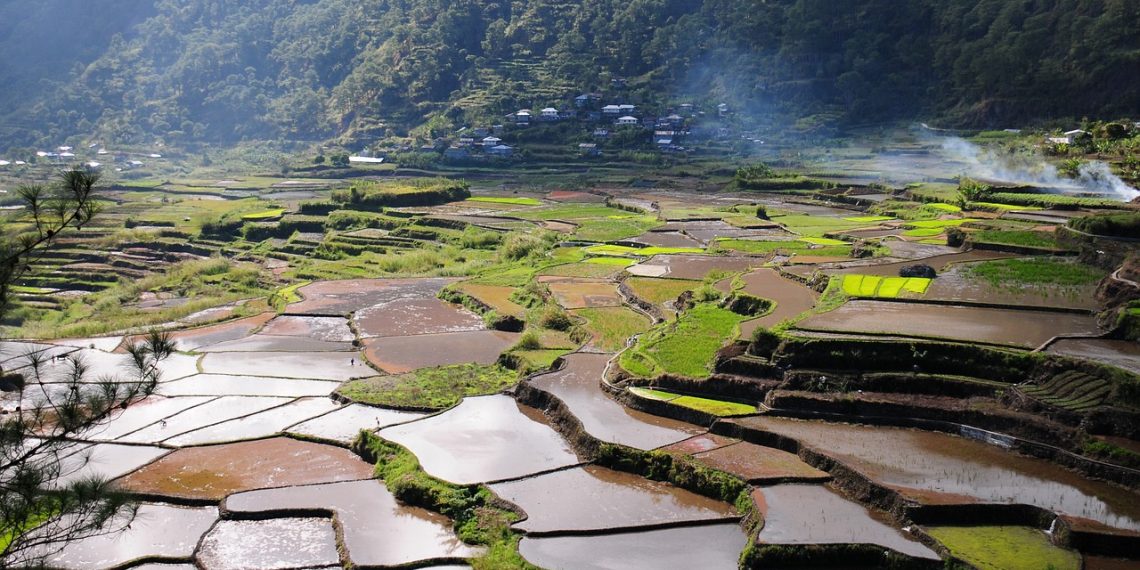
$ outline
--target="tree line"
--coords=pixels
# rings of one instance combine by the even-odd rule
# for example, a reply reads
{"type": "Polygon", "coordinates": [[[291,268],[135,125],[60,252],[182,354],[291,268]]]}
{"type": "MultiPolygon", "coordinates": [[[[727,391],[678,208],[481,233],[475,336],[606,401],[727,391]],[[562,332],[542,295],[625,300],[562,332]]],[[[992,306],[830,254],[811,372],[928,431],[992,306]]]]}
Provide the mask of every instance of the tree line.
{"type": "Polygon", "coordinates": [[[0,0],[0,14],[8,15],[5,51],[55,29],[76,30],[77,41],[55,42],[0,68],[10,87],[0,94],[0,147],[40,144],[81,133],[124,144],[152,140],[230,142],[246,139],[359,140],[500,118],[516,108],[564,104],[580,92],[603,92],[609,100],[634,103],[649,111],[662,111],[679,102],[728,103],[742,122],[808,117],[839,124],[933,116],[959,126],[1000,126],[1044,118],[1124,115],[1140,107],[1140,25],[1140,4],[1129,0],[855,0],[837,3],[826,0],[585,0],[503,0],[495,3],[470,0],[135,0],[101,7],[98,15],[68,9],[69,2],[20,3],[0,0]]]}

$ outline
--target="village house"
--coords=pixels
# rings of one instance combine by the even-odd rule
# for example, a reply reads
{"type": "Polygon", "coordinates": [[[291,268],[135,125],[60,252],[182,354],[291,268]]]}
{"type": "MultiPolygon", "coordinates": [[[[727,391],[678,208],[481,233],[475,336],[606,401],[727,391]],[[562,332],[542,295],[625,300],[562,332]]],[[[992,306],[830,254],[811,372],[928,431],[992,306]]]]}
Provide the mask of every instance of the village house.
{"type": "Polygon", "coordinates": [[[469,149],[465,146],[451,146],[444,151],[443,155],[445,159],[456,160],[462,160],[470,157],[469,149]]]}
{"type": "Polygon", "coordinates": [[[475,139],[471,137],[462,137],[458,139],[458,146],[463,147],[468,147],[474,145],[475,139]]]}
{"type": "Polygon", "coordinates": [[[579,155],[586,157],[591,157],[600,155],[600,152],[596,143],[581,143],[578,145],[579,155]]]}
{"type": "Polygon", "coordinates": [[[557,109],[550,107],[546,107],[548,108],[543,108],[540,112],[540,116],[541,120],[546,121],[556,121],[560,119],[559,113],[557,109]]]}
{"type": "Polygon", "coordinates": [[[503,125],[499,124],[496,124],[491,126],[491,134],[498,136],[502,134],[504,129],[503,125]]]}
{"type": "Polygon", "coordinates": [[[586,93],[575,97],[574,102],[576,108],[584,109],[593,107],[597,102],[601,100],[601,95],[596,93],[586,93]]]}
{"type": "Polygon", "coordinates": [[[679,106],[680,113],[685,116],[691,117],[694,113],[694,105],[690,103],[684,103],[679,106]]]}
{"type": "Polygon", "coordinates": [[[610,134],[610,130],[603,128],[596,128],[593,133],[593,137],[597,139],[605,139],[609,138],[610,134]]]}
{"type": "Polygon", "coordinates": [[[499,157],[508,157],[512,156],[513,152],[513,147],[506,145],[499,144],[490,148],[486,151],[488,155],[499,157]]]}
{"type": "Polygon", "coordinates": [[[620,114],[621,110],[619,105],[611,104],[603,107],[602,110],[603,115],[610,116],[616,116],[620,114]]]}
{"type": "Polygon", "coordinates": [[[491,136],[483,138],[481,142],[484,149],[488,149],[497,145],[501,144],[501,139],[497,137],[491,136]]]}
{"type": "Polygon", "coordinates": [[[517,111],[514,115],[514,120],[517,125],[529,125],[532,117],[530,110],[526,109],[522,109],[517,111]]]}
{"type": "Polygon", "coordinates": [[[636,106],[631,104],[623,104],[619,106],[619,113],[625,115],[633,115],[636,110],[636,106]]]}
{"type": "Polygon", "coordinates": [[[615,124],[619,126],[639,126],[639,121],[636,117],[630,116],[623,116],[618,118],[615,124]]]}

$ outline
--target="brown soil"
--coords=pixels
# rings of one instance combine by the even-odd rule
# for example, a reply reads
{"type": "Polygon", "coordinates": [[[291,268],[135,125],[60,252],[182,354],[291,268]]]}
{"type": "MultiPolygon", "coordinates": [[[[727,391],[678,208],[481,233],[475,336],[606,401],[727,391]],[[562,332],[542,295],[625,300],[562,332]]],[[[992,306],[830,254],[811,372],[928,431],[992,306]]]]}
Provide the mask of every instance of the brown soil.
{"type": "Polygon", "coordinates": [[[349,451],[341,448],[283,438],[178,450],[117,481],[121,488],[134,493],[192,499],[220,500],[231,493],[264,488],[365,479],[372,476],[372,466],[349,451]]]}
{"type": "Polygon", "coordinates": [[[364,344],[366,358],[387,373],[398,374],[426,367],[475,362],[482,364],[494,363],[501,352],[518,341],[519,333],[483,330],[479,331],[367,339],[364,344]]]}

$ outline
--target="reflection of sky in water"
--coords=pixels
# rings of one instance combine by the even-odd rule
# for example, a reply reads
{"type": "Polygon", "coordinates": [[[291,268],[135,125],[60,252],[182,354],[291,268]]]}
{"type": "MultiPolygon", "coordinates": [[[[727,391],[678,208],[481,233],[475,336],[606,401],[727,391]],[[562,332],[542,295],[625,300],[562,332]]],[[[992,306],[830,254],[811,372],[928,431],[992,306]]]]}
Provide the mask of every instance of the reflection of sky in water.
{"type": "Polygon", "coordinates": [[[1140,530],[1140,504],[1135,493],[1108,484],[1090,480],[1043,461],[1021,456],[978,442],[944,434],[901,429],[764,418],[755,422],[760,427],[799,439],[809,446],[834,455],[872,477],[875,481],[893,486],[974,497],[983,502],[1031,504],[1070,515],[1092,519],[1119,528],[1140,530]]]}
{"type": "Polygon", "coordinates": [[[470,483],[511,478],[577,463],[577,458],[562,438],[548,425],[537,420],[542,417],[540,412],[533,412],[537,419],[523,413],[511,397],[498,395],[463,399],[460,405],[442,414],[407,424],[384,429],[379,435],[407,447],[420,461],[426,472],[455,483],[470,483]]]}
{"type": "Polygon", "coordinates": [[[820,485],[777,485],[758,489],[767,505],[764,515],[764,525],[759,535],[759,540],[766,543],[785,544],[866,543],[879,544],[903,553],[928,558],[938,558],[937,554],[920,543],[906,537],[897,529],[873,518],[866,508],[839,495],[820,485]]]}

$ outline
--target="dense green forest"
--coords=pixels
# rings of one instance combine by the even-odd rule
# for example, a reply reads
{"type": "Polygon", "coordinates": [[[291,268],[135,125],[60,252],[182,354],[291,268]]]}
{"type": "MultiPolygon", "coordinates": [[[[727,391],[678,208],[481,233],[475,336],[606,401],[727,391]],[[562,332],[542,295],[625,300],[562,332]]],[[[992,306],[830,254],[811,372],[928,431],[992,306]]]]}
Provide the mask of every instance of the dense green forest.
{"type": "Polygon", "coordinates": [[[944,125],[1005,126],[1043,118],[1128,116],[1140,107],[1140,2],[1129,0],[657,0],[498,0],[136,0],[109,2],[0,0],[0,81],[0,148],[49,143],[75,135],[98,136],[116,143],[208,141],[222,143],[251,139],[366,141],[387,135],[448,130],[454,125],[488,121],[521,107],[566,106],[578,92],[603,92],[607,102],[631,102],[653,113],[685,101],[707,106],[726,101],[742,121],[846,124],[918,117],[940,119],[944,125]]]}

